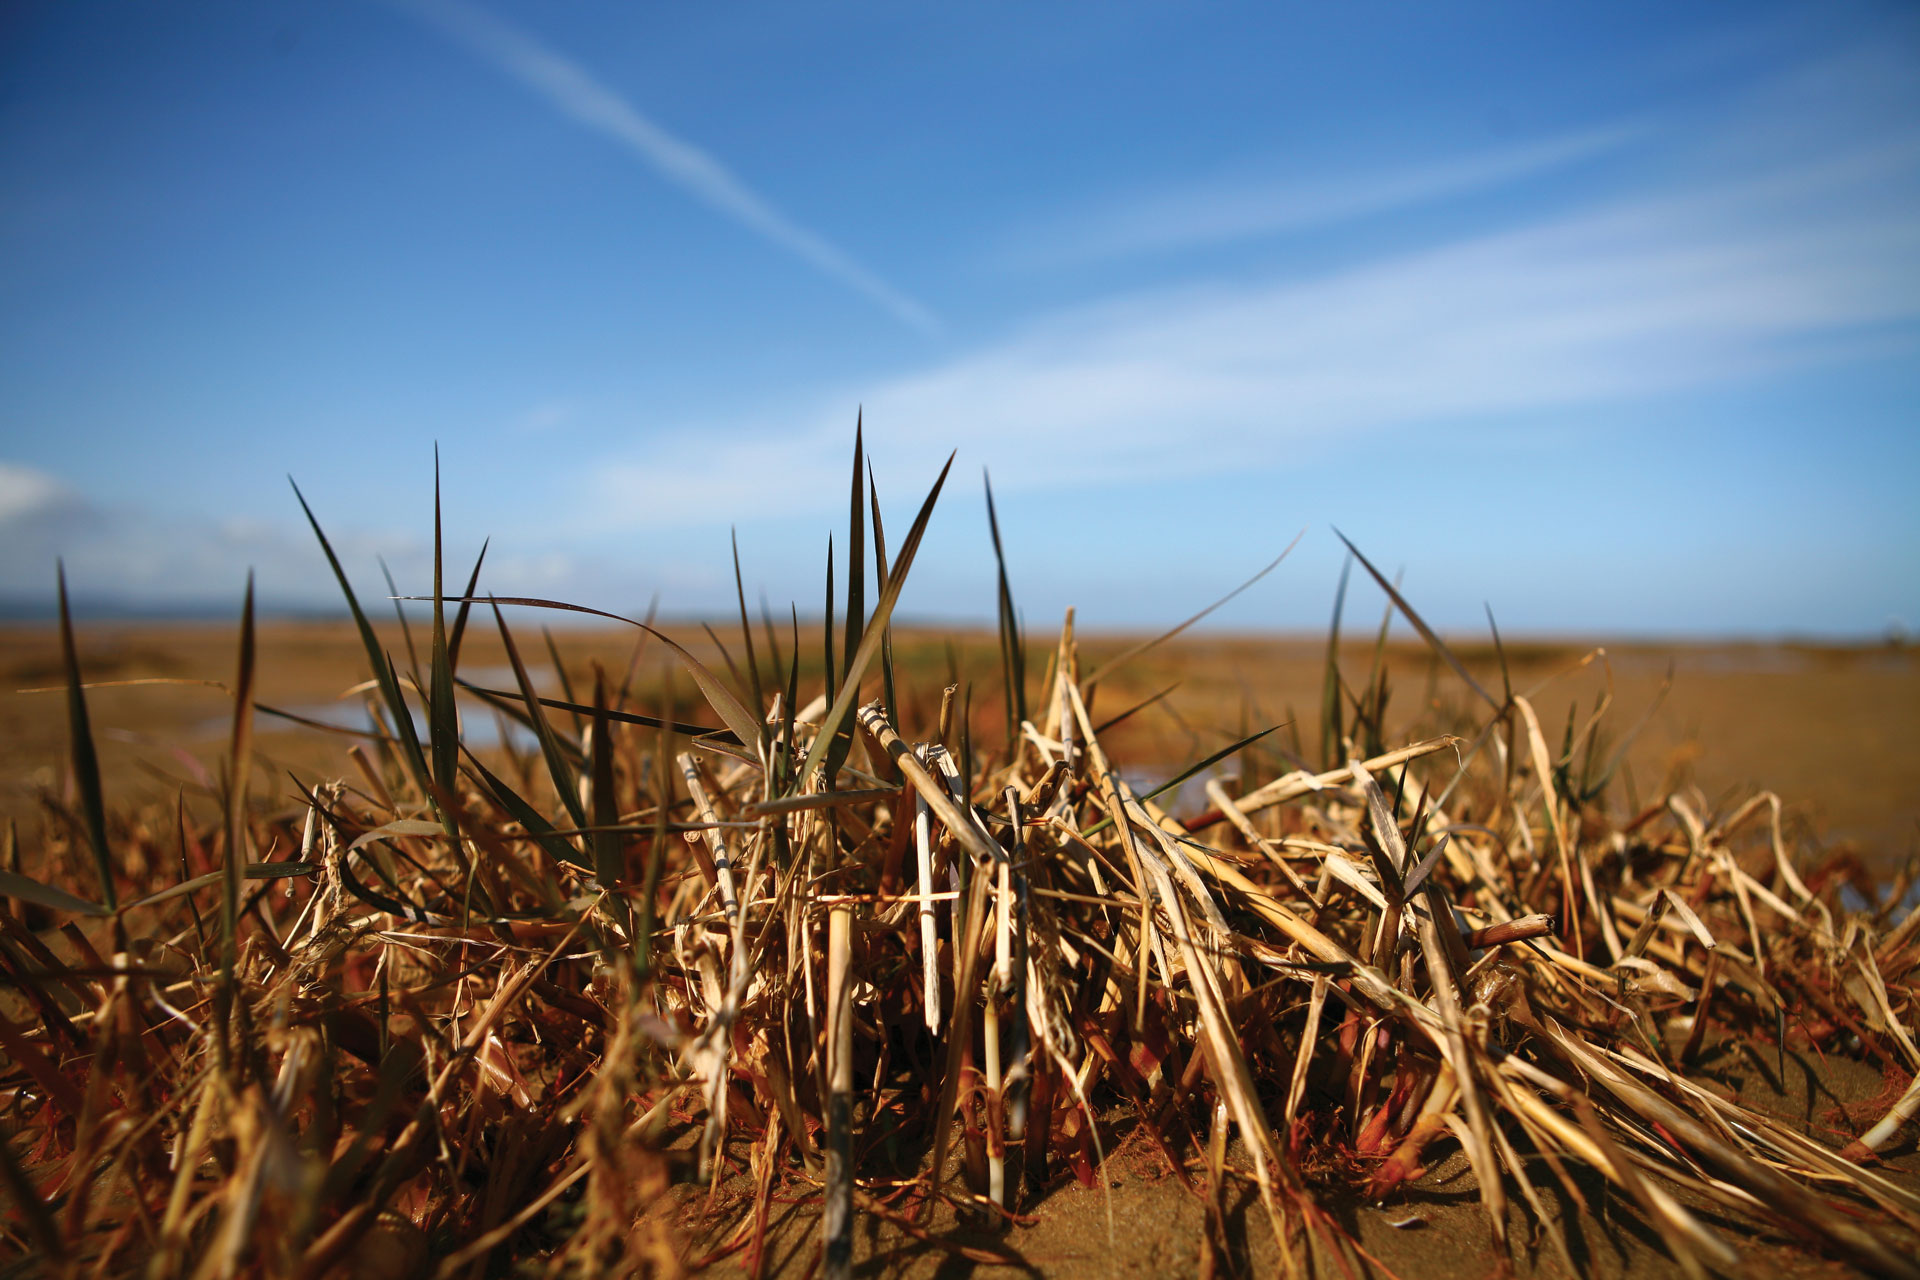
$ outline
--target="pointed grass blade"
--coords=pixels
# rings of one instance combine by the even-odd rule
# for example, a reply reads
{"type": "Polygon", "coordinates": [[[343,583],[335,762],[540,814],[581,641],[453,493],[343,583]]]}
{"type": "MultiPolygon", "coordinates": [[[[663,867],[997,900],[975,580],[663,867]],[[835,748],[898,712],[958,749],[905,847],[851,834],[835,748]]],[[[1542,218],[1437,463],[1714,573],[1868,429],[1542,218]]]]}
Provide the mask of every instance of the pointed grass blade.
{"type": "Polygon", "coordinates": [[[526,707],[527,718],[539,743],[552,783],[576,826],[587,826],[586,814],[578,798],[577,778],[544,714],[542,701],[536,694],[515,643],[499,609],[496,605],[493,610],[504,649],[526,707]]]}
{"type": "MultiPolygon", "coordinates": [[[[534,597],[504,596],[489,596],[475,602],[574,612],[618,622],[641,629],[668,647],[693,678],[708,702],[750,753],[749,758],[757,759],[761,736],[758,721],[716,675],[676,641],[652,626],[624,616],[588,607],[534,597]]],[[[554,700],[542,700],[544,705],[555,706],[554,700]]],[[[619,718],[609,711],[609,718],[619,718]]]]}
{"type": "Polygon", "coordinates": [[[1010,742],[1018,742],[1021,726],[1028,718],[1025,695],[1024,646],[1020,635],[1017,614],[1011,594],[1003,546],[989,475],[983,467],[983,477],[990,532],[997,564],[998,618],[1009,737],[1010,742]]]}
{"type": "MultiPolygon", "coordinates": [[[[1274,725],[1241,739],[1193,764],[1138,798],[1143,803],[1178,787],[1188,780],[1245,748],[1256,743],[1282,726],[1274,725]]],[[[1112,818],[1107,816],[1087,829],[1082,836],[1090,837],[1112,824],[1112,818]]]]}
{"type": "MultiPolygon", "coordinates": [[[[861,421],[857,420],[851,485],[846,600],[842,657],[845,664],[841,673],[843,682],[849,674],[863,635],[865,582],[866,576],[864,487],[865,467],[861,421]]],[[[825,775],[830,788],[852,745],[854,723],[849,717],[834,733],[825,762],[825,775]]]]}
{"type": "Polygon", "coordinates": [[[1177,636],[1255,585],[1281,564],[1304,537],[1304,528],[1274,559],[1232,590],[1169,630],[1130,648],[1106,662],[1082,682],[1085,687],[1091,688],[1126,662],[1177,636]]]}
{"type": "Polygon", "coordinates": [[[837,697],[839,669],[835,660],[835,644],[834,631],[835,601],[834,544],[830,533],[827,551],[825,595],[823,609],[823,639],[825,694],[830,704],[837,697]]]}
{"type": "Polygon", "coordinates": [[[250,771],[254,675],[255,668],[254,579],[250,571],[244,601],[234,699],[234,716],[231,733],[228,784],[227,843],[223,882],[223,930],[222,981],[230,985],[238,955],[238,929],[240,906],[240,887],[246,862],[247,818],[247,795],[250,771]]]}
{"type": "Polygon", "coordinates": [[[1336,592],[1328,638],[1322,692],[1322,770],[1335,768],[1345,756],[1342,687],[1339,665],[1339,642],[1342,617],[1353,559],[1350,553],[1344,560],[1336,592]]]}
{"type": "Polygon", "coordinates": [[[857,418],[852,474],[850,506],[845,629],[845,637],[842,649],[846,670],[850,670],[856,650],[864,632],[865,554],[865,535],[863,422],[857,418]]]}
{"type": "Polygon", "coordinates": [[[448,643],[450,664],[457,675],[459,656],[473,599],[477,588],[478,578],[490,544],[489,539],[484,541],[469,577],[451,631],[448,643]]]}
{"type": "Polygon", "coordinates": [[[852,661],[847,665],[845,681],[822,721],[806,760],[796,779],[796,786],[803,785],[818,763],[823,763],[825,747],[832,735],[847,718],[857,697],[860,681],[875,655],[952,465],[954,455],[950,454],[907,534],[886,586],[876,604],[871,622],[852,661]]]}
{"type": "Polygon", "coordinates": [[[409,670],[413,677],[416,688],[425,688],[418,656],[410,624],[402,607],[403,602],[396,582],[383,556],[375,556],[381,570],[394,610],[409,662],[409,670]]]}
{"type": "MultiPolygon", "coordinates": [[[[610,829],[619,826],[618,807],[614,791],[614,748],[611,723],[607,716],[607,695],[603,678],[596,674],[594,694],[591,752],[591,815],[596,830],[589,838],[595,876],[603,888],[611,890],[625,879],[622,836],[610,829]]],[[[623,925],[630,926],[625,899],[616,895],[611,901],[615,904],[616,920],[623,925]]],[[[661,792],[659,811],[664,816],[668,801],[667,793],[661,792]]]]}
{"type": "MultiPolygon", "coordinates": [[[[446,625],[443,568],[442,512],[438,448],[435,453],[432,650],[431,655],[431,695],[428,710],[429,739],[435,784],[450,796],[457,789],[459,760],[459,732],[453,672],[446,625]]],[[[450,806],[440,806],[449,838],[459,841],[458,816],[450,806]]]]}
{"type": "Polygon", "coordinates": [[[68,708],[72,766],[81,801],[89,842],[101,883],[103,898],[109,910],[117,906],[112,856],[106,828],[105,811],[98,759],[91,731],[76,650],[63,562],[57,565],[62,652],[68,691],[68,708]]]}
{"type": "MultiPolygon", "coordinates": [[[[868,475],[874,543],[876,582],[878,588],[883,594],[886,589],[889,571],[884,532],[877,490],[869,462],[868,475]]],[[[891,625],[889,621],[883,633],[881,653],[884,705],[889,721],[895,721],[897,704],[891,625]]]]}
{"type": "Polygon", "coordinates": [[[113,914],[108,908],[80,898],[66,891],[15,872],[0,870],[0,895],[54,910],[92,917],[103,917],[113,914]]]}
{"type": "Polygon", "coordinates": [[[591,860],[582,854],[560,835],[549,821],[506,783],[495,775],[469,750],[463,746],[470,766],[493,797],[553,859],[591,871],[595,869],[591,860]]]}
{"type": "Polygon", "coordinates": [[[1401,594],[1336,527],[1335,533],[1428,644],[1473,691],[1497,711],[1502,710],[1502,704],[1491,696],[1467,670],[1457,657],[1401,594]]]}
{"type": "Polygon", "coordinates": [[[288,478],[343,593],[356,626],[383,700],[392,719],[406,765],[423,794],[430,794],[428,767],[409,711],[390,662],[385,656],[374,630],[360,606],[339,560],[297,484],[288,478]]]}
{"type": "Polygon", "coordinates": [[[1489,603],[1483,601],[1497,660],[1500,666],[1504,695],[1508,703],[1512,701],[1513,691],[1509,665],[1500,633],[1489,603]]]}
{"type": "MultiPolygon", "coordinates": [[[[609,708],[605,714],[613,722],[653,728],[666,728],[694,739],[696,744],[744,759],[749,759],[738,746],[731,730],[700,725],[632,712],[617,711],[609,708]]],[[[489,689],[461,679],[456,681],[460,688],[503,706],[524,701],[524,694],[514,691],[489,689]]],[[[542,707],[590,718],[594,709],[589,705],[555,698],[539,697],[534,700],[542,707]]],[[[577,749],[556,731],[555,736],[564,755],[577,754],[577,749]]],[[[515,716],[531,731],[532,725],[524,714],[515,716]]]]}
{"type": "Polygon", "coordinates": [[[748,672],[753,711],[758,715],[765,715],[766,706],[753,635],[746,608],[737,533],[736,528],[731,535],[733,560],[736,583],[736,593],[748,672]]]}

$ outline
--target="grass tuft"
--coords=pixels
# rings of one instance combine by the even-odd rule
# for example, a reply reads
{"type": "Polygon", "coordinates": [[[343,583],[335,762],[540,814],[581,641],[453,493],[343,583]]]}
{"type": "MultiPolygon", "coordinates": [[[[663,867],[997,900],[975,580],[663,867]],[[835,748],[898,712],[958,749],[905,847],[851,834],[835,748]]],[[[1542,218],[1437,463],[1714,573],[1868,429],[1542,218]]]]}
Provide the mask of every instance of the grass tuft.
{"type": "Polygon", "coordinates": [[[1343,568],[1324,665],[1317,771],[1243,703],[1237,728],[1201,724],[1177,753],[1140,750],[1140,708],[1172,708],[1173,688],[1101,720],[1089,704],[1133,650],[1083,639],[1069,617],[1044,673],[1030,673],[990,490],[1004,706],[974,713],[959,646],[893,640],[892,622],[953,460],[941,471],[891,558],[857,427],[842,597],[829,582],[823,631],[780,635],[764,602],[757,644],[733,547],[744,662],[727,681],[654,623],[621,618],[672,657],[659,706],[597,667],[577,687],[553,633],[546,636],[561,697],[543,697],[506,623],[507,607],[618,616],[548,599],[486,595],[479,558],[459,595],[446,594],[436,472],[431,642],[403,680],[301,496],[360,638],[376,725],[356,738],[335,771],[286,777],[256,768],[253,585],[247,584],[225,780],[108,819],[62,571],[61,635],[77,814],[50,795],[45,828],[9,841],[0,880],[0,1176],[4,1275],[549,1276],[849,1273],[880,1247],[906,1270],[976,1263],[1048,1268],[1103,1245],[1046,1234],[1080,1196],[1103,1199],[1110,1245],[1181,1271],[1359,1275],[1373,1268],[1375,1203],[1414,1217],[1456,1200],[1479,1216],[1433,1245],[1495,1271],[1547,1269],[1580,1272],[1613,1246],[1694,1275],[1765,1270],[1806,1252],[1880,1276],[1919,1277],[1920,1195],[1897,1163],[1920,1107],[1912,1012],[1920,1006],[1920,913],[1860,904],[1858,866],[1790,844],[1772,792],[1710,804],[1677,782],[1644,799],[1624,787],[1610,692],[1548,734],[1535,711],[1565,690],[1516,688],[1496,629],[1489,659],[1449,648],[1356,547],[1348,550],[1432,648],[1435,689],[1391,720],[1382,640],[1359,690],[1339,668],[1343,568]],[[1725,1082],[1825,1056],[1808,1089],[1842,1067],[1881,1075],[1883,1096],[1839,1118],[1777,1113],[1725,1082]],[[1196,1225],[1190,1242],[1115,1230],[1117,1200],[1156,1178],[1196,1225]],[[459,652],[472,606],[492,609],[514,687],[489,690],[459,677],[459,652]],[[1210,809],[1182,820],[1155,800],[1240,752],[1277,766],[1205,781],[1210,809]],[[462,726],[488,711],[514,732],[484,745],[462,726]],[[678,705],[682,671],[712,715],[678,705]],[[1168,778],[1156,761],[1201,757],[1168,778]]]}

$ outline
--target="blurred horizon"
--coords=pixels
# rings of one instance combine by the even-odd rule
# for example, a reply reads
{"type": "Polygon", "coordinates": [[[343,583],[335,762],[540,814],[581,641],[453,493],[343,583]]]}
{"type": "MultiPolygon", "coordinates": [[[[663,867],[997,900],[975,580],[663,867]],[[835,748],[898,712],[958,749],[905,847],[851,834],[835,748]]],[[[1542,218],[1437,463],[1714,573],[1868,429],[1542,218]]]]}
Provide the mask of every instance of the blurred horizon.
{"type": "MultiPolygon", "coordinates": [[[[334,614],[339,594],[285,478],[297,480],[372,613],[386,610],[382,559],[403,593],[430,591],[435,443],[439,444],[450,581],[491,541],[480,589],[683,619],[735,617],[731,532],[737,533],[748,604],[819,618],[829,537],[843,557],[855,417],[895,543],[951,450],[959,454],[900,607],[901,621],[992,625],[996,586],[980,476],[989,469],[1016,602],[1039,635],[1071,604],[1089,630],[1169,627],[1240,584],[1305,532],[1284,564],[1201,625],[1232,632],[1323,631],[1349,536],[1442,632],[1547,636],[1710,640],[1899,638],[1920,613],[1920,11],[1898,3],[1705,5],[1211,6],[1132,4],[1043,12],[1012,8],[545,6],[496,0],[307,0],[279,5],[13,5],[0,28],[0,619],[47,616],[59,557],[83,617],[223,617],[255,570],[266,612],[334,614]]],[[[1377,625],[1380,597],[1356,568],[1347,625],[1377,625]]]]}

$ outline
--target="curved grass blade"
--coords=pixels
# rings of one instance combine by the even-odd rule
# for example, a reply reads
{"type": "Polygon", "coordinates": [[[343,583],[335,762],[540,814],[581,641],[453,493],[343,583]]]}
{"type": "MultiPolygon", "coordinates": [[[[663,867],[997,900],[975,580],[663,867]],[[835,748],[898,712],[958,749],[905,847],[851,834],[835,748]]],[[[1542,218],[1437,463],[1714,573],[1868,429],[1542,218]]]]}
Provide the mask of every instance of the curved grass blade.
{"type": "MultiPolygon", "coordinates": [[[[884,532],[876,484],[873,479],[871,464],[869,460],[868,476],[875,550],[876,583],[879,590],[884,593],[888,582],[889,569],[884,532]]],[[[895,721],[897,706],[891,625],[889,621],[883,633],[881,655],[884,706],[890,722],[895,721]]]]}
{"type": "Polygon", "coordinates": [[[1082,681],[1083,687],[1090,689],[1126,662],[1177,636],[1250,588],[1279,566],[1304,537],[1304,528],[1272,561],[1231,591],[1169,630],[1149,640],[1137,644],[1111,659],[1082,681]]]}
{"type": "MultiPolygon", "coordinates": [[[[606,715],[614,722],[653,728],[666,728],[695,739],[702,745],[711,746],[745,758],[738,749],[736,737],[730,729],[699,725],[631,712],[616,711],[609,708],[606,715]]],[[[488,689],[464,680],[457,680],[459,687],[480,697],[506,703],[522,702],[525,695],[513,691],[488,689]]],[[[590,717],[593,710],[590,705],[554,698],[538,697],[534,700],[546,708],[590,717]]],[[[555,734],[564,752],[572,750],[571,743],[555,734]]]]}
{"type": "Polygon", "coordinates": [[[483,544],[469,577],[463,595],[463,601],[458,609],[448,642],[449,661],[457,675],[459,656],[471,606],[469,602],[475,594],[478,578],[490,544],[489,538],[483,544]]]}
{"type": "MultiPolygon", "coordinates": [[[[580,613],[626,624],[643,630],[668,647],[686,668],[709,703],[742,745],[748,748],[751,758],[757,761],[761,738],[758,721],[716,675],[676,641],[652,626],[620,615],[588,607],[532,597],[487,596],[482,602],[580,613]]],[[[553,700],[542,700],[544,705],[554,706],[553,700]]],[[[608,710],[608,718],[621,718],[608,710]]]]}
{"type": "Polygon", "coordinates": [[[591,860],[584,856],[563,837],[556,833],[556,828],[528,802],[494,774],[470,751],[463,747],[471,767],[499,803],[553,859],[590,871],[594,869],[591,860]]]}
{"type": "Polygon", "coordinates": [[[1483,602],[1491,634],[1497,660],[1500,666],[1505,699],[1510,703],[1513,696],[1513,691],[1509,665],[1500,633],[1489,603],[1483,602]]]}
{"type": "MultiPolygon", "coordinates": [[[[562,692],[568,701],[577,703],[579,699],[575,692],[571,678],[550,628],[544,625],[541,629],[543,640],[562,692]]],[[[575,715],[573,727],[576,736],[584,735],[585,721],[580,717],[575,715]]]]}
{"type": "Polygon", "coordinates": [[[1421,636],[1463,681],[1496,711],[1502,710],[1502,704],[1484,689],[1434,631],[1412,607],[1401,594],[1336,527],[1335,533],[1414,627],[1421,636]]]}
{"type": "Polygon", "coordinates": [[[21,874],[0,870],[0,895],[55,910],[93,917],[102,917],[114,914],[109,908],[85,900],[57,887],[45,884],[21,874]]]}
{"type": "Polygon", "coordinates": [[[1002,540],[989,475],[983,467],[983,477],[990,530],[998,572],[998,622],[1010,743],[1019,741],[1020,726],[1028,719],[1025,693],[1025,653],[1007,573],[1002,540]]]}
{"type": "Polygon", "coordinates": [[[1094,736],[1098,737],[1111,728],[1125,721],[1146,708],[1164,699],[1180,687],[1180,682],[1176,682],[1119,713],[1094,728],[1094,736]]]}
{"type": "Polygon", "coordinates": [[[117,906],[111,850],[108,839],[98,760],[91,732],[75,645],[63,562],[57,562],[58,600],[61,629],[62,656],[67,680],[71,757],[91,848],[101,883],[103,899],[109,910],[117,906]]]}
{"type": "MultiPolygon", "coordinates": [[[[1181,771],[1150,791],[1137,798],[1143,803],[1176,788],[1189,779],[1276,731],[1282,725],[1273,725],[1254,734],[1243,738],[1181,771]]],[[[1084,837],[1090,837],[1113,823],[1110,816],[1099,821],[1082,833],[1084,837]]]]}
{"type": "Polygon", "coordinates": [[[765,715],[766,706],[751,626],[749,622],[744,597],[744,587],[736,528],[731,534],[733,560],[736,582],[736,593],[746,657],[753,710],[758,714],[765,715]]]}
{"type": "Polygon", "coordinates": [[[537,695],[502,614],[496,605],[493,609],[505,652],[518,684],[526,709],[526,716],[540,746],[554,787],[577,827],[586,825],[586,813],[578,798],[578,779],[543,711],[542,701],[537,695]]]}
{"type": "Polygon", "coordinates": [[[388,589],[409,661],[409,670],[413,677],[416,688],[425,688],[418,656],[410,624],[404,612],[398,587],[383,556],[375,556],[388,589]]]}
{"type": "Polygon", "coordinates": [[[1352,559],[1351,554],[1344,559],[1335,597],[1327,644],[1322,693],[1322,770],[1336,768],[1345,756],[1342,687],[1339,665],[1339,639],[1345,598],[1349,584],[1352,559]]]}
{"type": "Polygon", "coordinates": [[[384,701],[393,720],[405,763],[423,794],[430,795],[429,773],[413,722],[389,660],[385,658],[377,637],[359,604],[340,562],[297,484],[289,476],[289,481],[318,540],[347,602],[384,701]]]}

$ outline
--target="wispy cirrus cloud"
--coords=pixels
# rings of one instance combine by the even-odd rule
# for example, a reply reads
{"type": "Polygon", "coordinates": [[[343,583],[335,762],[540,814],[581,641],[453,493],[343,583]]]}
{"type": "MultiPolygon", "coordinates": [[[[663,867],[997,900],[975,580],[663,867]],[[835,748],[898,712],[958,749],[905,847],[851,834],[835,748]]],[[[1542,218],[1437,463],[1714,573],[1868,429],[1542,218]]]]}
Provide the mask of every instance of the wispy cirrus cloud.
{"type": "Polygon", "coordinates": [[[940,326],[933,312],[868,269],[839,247],[777,209],[709,153],[666,130],[576,62],[538,42],[525,32],[462,0],[398,0],[403,7],[546,101],[553,109],[613,141],[688,194],[888,311],[898,319],[925,332],[937,332],[940,326]]]}
{"type": "Polygon", "coordinates": [[[1649,132],[1643,123],[1622,123],[1522,144],[1419,163],[1305,179],[1245,173],[1190,182],[1075,217],[1069,222],[1029,232],[1006,256],[1023,264],[1071,265],[1197,248],[1293,233],[1497,189],[1618,151],[1649,132]]]}
{"type": "Polygon", "coordinates": [[[616,458],[598,472],[606,498],[582,517],[641,524],[667,515],[620,499],[640,486],[680,495],[672,520],[700,511],[775,514],[825,507],[835,493],[852,405],[863,402],[873,454],[912,473],[932,468],[957,443],[973,464],[991,463],[1004,483],[1065,487],[1281,470],[1300,448],[1362,442],[1387,429],[1442,422],[1465,428],[1499,417],[1641,401],[1692,388],[1719,386],[1920,343],[1920,130],[1908,130],[1712,180],[1640,191],[1585,208],[1316,276],[1286,275],[1142,291],[1056,312],[960,357],[884,380],[816,392],[812,410],[790,407],[682,428],[648,440],[645,458],[616,458]]]}

